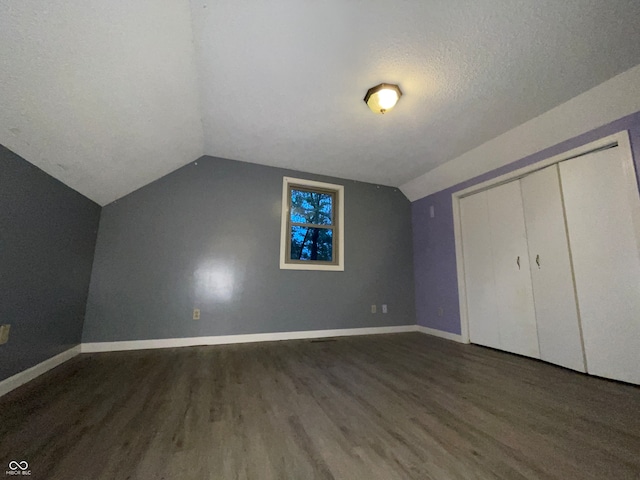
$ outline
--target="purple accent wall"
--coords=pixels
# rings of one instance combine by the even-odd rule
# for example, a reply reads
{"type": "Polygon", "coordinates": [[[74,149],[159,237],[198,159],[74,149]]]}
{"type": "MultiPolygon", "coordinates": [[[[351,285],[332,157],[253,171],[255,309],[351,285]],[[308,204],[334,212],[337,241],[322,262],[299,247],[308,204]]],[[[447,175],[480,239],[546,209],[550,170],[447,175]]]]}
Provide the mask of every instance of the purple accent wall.
{"type": "Polygon", "coordinates": [[[640,111],[606,125],[474,178],[418,200],[412,203],[412,213],[415,289],[417,324],[427,327],[457,334],[461,333],[452,204],[452,193],[546,159],[623,130],[629,130],[637,176],[640,169],[640,111]],[[435,207],[435,218],[430,218],[430,206],[435,207]],[[442,307],[442,315],[438,314],[442,307]]]}

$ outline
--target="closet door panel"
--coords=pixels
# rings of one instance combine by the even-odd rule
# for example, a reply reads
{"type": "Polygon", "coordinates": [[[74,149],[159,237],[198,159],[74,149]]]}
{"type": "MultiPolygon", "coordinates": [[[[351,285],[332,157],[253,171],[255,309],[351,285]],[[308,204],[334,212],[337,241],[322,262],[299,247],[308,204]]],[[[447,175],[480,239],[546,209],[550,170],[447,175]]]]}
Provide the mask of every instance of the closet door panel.
{"type": "Polygon", "coordinates": [[[489,215],[498,310],[498,322],[502,349],[523,355],[539,358],[539,353],[528,250],[520,185],[518,180],[487,190],[489,215]]]}
{"type": "Polygon", "coordinates": [[[521,185],[532,278],[536,319],[541,359],[585,373],[584,357],[569,250],[557,164],[521,178],[521,185]]]}
{"type": "Polygon", "coordinates": [[[489,217],[486,191],[460,199],[460,208],[463,244],[464,267],[467,303],[467,312],[470,340],[474,343],[500,349],[500,340],[498,328],[496,296],[492,258],[491,239],[489,228],[489,217]]]}
{"type": "Polygon", "coordinates": [[[621,147],[616,147],[560,163],[560,170],[583,334],[588,373],[640,384],[640,202],[633,164],[621,147]]]}

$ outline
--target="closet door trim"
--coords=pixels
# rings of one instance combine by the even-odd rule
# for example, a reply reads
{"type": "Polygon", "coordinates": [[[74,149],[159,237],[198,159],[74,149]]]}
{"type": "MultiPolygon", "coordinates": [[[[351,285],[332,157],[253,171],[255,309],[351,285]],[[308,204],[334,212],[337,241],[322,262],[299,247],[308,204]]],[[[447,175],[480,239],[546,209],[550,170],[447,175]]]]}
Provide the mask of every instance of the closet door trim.
{"type": "Polygon", "coordinates": [[[461,326],[461,342],[470,344],[469,333],[469,326],[467,312],[467,304],[463,249],[462,244],[462,229],[459,199],[523,177],[529,174],[555,164],[604,149],[611,148],[621,148],[624,155],[628,155],[633,163],[632,150],[628,130],[622,131],[541,161],[453,193],[452,198],[457,275],[461,326]]]}

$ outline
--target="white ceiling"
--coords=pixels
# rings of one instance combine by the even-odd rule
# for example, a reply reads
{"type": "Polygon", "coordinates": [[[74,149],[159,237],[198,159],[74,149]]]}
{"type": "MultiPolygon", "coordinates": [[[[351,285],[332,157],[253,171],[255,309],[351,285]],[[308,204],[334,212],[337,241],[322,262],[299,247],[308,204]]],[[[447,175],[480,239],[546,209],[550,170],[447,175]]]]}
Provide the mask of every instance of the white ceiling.
{"type": "Polygon", "coordinates": [[[98,203],[106,204],[205,154],[389,185],[399,186],[640,63],[640,3],[636,0],[435,0],[429,1],[259,0],[164,0],[2,0],[0,10],[0,142],[98,203]],[[362,100],[368,88],[382,82],[398,83],[405,93],[395,110],[383,116],[372,114],[362,100]]]}
{"type": "Polygon", "coordinates": [[[202,155],[202,129],[189,4],[185,1],[163,0],[0,0],[0,142],[66,184],[102,205],[117,199],[202,155]]]}

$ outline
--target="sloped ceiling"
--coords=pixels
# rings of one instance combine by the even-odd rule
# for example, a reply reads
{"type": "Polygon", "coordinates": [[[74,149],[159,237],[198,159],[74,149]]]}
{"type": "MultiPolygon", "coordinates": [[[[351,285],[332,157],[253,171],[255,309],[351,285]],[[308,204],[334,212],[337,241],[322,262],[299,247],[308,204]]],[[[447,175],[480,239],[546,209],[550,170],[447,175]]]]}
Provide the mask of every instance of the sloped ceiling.
{"type": "Polygon", "coordinates": [[[640,3],[636,0],[553,0],[399,1],[223,0],[153,0],[52,0],[4,0],[0,5],[0,142],[98,203],[106,204],[205,154],[388,185],[399,186],[640,63],[640,3]],[[396,109],[384,116],[371,114],[362,100],[367,88],[381,82],[398,83],[405,94],[396,109]]]}
{"type": "Polygon", "coordinates": [[[106,204],[199,157],[203,152],[203,138],[189,4],[180,0],[1,0],[0,10],[0,142],[61,181],[102,205],[106,204]]]}

